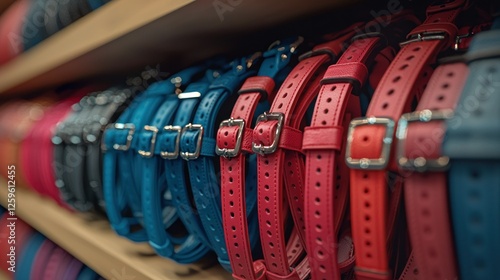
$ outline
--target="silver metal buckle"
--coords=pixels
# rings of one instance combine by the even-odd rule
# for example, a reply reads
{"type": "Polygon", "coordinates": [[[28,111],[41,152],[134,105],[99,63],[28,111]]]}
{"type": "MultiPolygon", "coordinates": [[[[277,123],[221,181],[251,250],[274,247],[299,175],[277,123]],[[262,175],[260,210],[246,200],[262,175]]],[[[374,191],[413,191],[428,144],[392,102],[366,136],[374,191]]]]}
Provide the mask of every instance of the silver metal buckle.
{"type": "MultiPolygon", "coordinates": [[[[110,129],[123,130],[127,129],[128,130],[129,130],[126,140],[127,139],[126,143],[123,145],[117,144],[113,144],[113,149],[121,151],[126,151],[130,148],[135,130],[135,125],[132,123],[111,123],[106,126],[106,130],[110,129]]],[[[103,140],[101,143],[101,150],[106,152],[107,148],[105,144],[103,140]]]]}
{"type": "Polygon", "coordinates": [[[202,125],[189,123],[184,127],[182,129],[181,134],[184,134],[186,131],[199,130],[199,134],[197,140],[195,152],[191,153],[190,152],[186,152],[180,151],[180,155],[183,159],[187,161],[197,159],[199,156],[201,152],[201,148],[204,129],[202,125]]]}
{"type": "Polygon", "coordinates": [[[380,170],[385,168],[389,162],[389,158],[390,154],[393,135],[394,131],[395,123],[391,118],[381,117],[364,117],[352,120],[349,127],[348,134],[345,159],[346,157],[346,163],[350,168],[355,169],[376,170],[380,170]],[[360,126],[364,126],[367,125],[380,125],[386,127],[386,132],[383,141],[383,145],[380,157],[375,159],[364,158],[358,159],[353,159],[351,155],[351,150],[353,139],[354,130],[360,126]]]}
{"type": "Polygon", "coordinates": [[[180,138],[182,129],[180,126],[176,126],[168,125],[162,129],[166,132],[176,132],[177,134],[175,141],[175,147],[173,152],[163,151],[159,152],[162,158],[173,160],[171,159],[176,159],[179,155],[180,138]]]}
{"type": "Polygon", "coordinates": [[[144,156],[142,157],[150,158],[153,156],[154,152],[155,145],[158,132],[159,131],[157,127],[153,126],[145,125],[144,128],[144,130],[153,132],[152,133],[152,137],[150,143],[150,147],[149,151],[142,150],[138,150],[139,155],[144,156]]]}
{"type": "Polygon", "coordinates": [[[424,41],[437,40],[444,40],[446,37],[447,33],[445,32],[439,32],[435,31],[437,32],[424,32],[413,35],[412,35],[405,41],[400,43],[401,48],[402,47],[406,45],[411,43],[424,41]]]}
{"type": "Polygon", "coordinates": [[[230,119],[222,121],[220,124],[219,129],[226,127],[238,126],[238,131],[236,140],[235,147],[231,149],[227,148],[220,148],[217,144],[216,149],[216,154],[223,157],[227,158],[231,157],[235,157],[240,153],[241,149],[243,134],[244,129],[245,125],[245,121],[242,119],[236,119],[230,118],[230,119]]]}
{"type": "Polygon", "coordinates": [[[262,155],[273,153],[277,150],[278,145],[282,130],[284,121],[284,113],[273,113],[265,112],[257,117],[257,123],[262,122],[270,120],[278,120],[277,126],[272,144],[268,146],[266,146],[259,144],[252,143],[252,149],[254,153],[258,153],[262,155]]]}
{"type": "Polygon", "coordinates": [[[441,110],[425,110],[404,114],[400,117],[396,134],[398,140],[397,151],[397,161],[400,168],[408,170],[414,170],[419,172],[432,171],[445,171],[449,166],[449,157],[445,156],[441,156],[436,159],[429,159],[422,157],[418,157],[414,159],[406,158],[404,149],[407,137],[409,123],[414,122],[424,122],[424,123],[432,121],[447,120],[453,116],[453,111],[450,109],[443,109],[441,110]]]}

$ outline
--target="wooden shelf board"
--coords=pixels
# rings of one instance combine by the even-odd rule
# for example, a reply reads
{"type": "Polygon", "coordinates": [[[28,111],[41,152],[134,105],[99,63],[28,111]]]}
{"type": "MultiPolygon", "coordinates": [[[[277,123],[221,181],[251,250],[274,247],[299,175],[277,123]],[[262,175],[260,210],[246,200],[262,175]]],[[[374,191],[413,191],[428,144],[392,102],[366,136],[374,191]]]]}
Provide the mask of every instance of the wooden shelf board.
{"type": "MultiPolygon", "coordinates": [[[[16,190],[16,213],[19,217],[107,279],[125,279],[185,280],[193,279],[216,280],[232,279],[229,273],[225,271],[218,265],[213,266],[200,264],[188,265],[182,265],[155,255],[152,249],[145,243],[140,244],[131,242],[115,234],[105,219],[96,220],[80,214],[70,212],[60,207],[51,201],[31,191],[18,186],[16,190]]],[[[0,203],[6,207],[7,195],[7,189],[4,181],[0,179],[0,203]]]]}
{"type": "Polygon", "coordinates": [[[76,22],[0,68],[0,94],[6,95],[24,93],[69,82],[127,71],[163,61],[167,61],[168,67],[174,69],[234,48],[243,42],[246,34],[302,17],[352,3],[347,0],[321,0],[305,2],[301,0],[290,0],[268,1],[262,0],[242,1],[231,1],[237,5],[222,13],[218,13],[213,4],[218,3],[229,5],[230,1],[223,0],[210,1],[178,0],[150,0],[146,1],[128,0],[115,0],[76,22]]]}
{"type": "Polygon", "coordinates": [[[0,270],[0,280],[9,280],[10,278],[4,271],[0,270]]]}

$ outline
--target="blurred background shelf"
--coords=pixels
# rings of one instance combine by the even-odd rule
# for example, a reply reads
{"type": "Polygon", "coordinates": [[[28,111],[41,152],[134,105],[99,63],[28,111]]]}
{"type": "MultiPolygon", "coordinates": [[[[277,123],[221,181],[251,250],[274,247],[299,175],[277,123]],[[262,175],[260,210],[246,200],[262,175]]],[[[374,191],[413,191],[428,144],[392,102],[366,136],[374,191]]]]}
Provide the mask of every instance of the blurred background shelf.
{"type": "Polygon", "coordinates": [[[264,0],[218,0],[212,1],[198,0],[150,0],[146,1],[128,0],[112,1],[49,38],[34,48],[24,53],[0,68],[0,95],[4,96],[29,92],[55,86],[74,81],[123,73],[157,62],[160,57],[169,69],[175,69],[216,54],[245,47],[253,37],[247,35],[288,22],[347,5],[353,5],[353,1],[345,0],[319,0],[313,1],[291,0],[268,1],[264,0]]]}
{"type": "MultiPolygon", "coordinates": [[[[50,200],[44,198],[37,194],[18,186],[16,190],[16,215],[22,219],[107,279],[118,279],[192,280],[216,280],[232,279],[229,273],[225,271],[218,265],[214,265],[213,260],[206,260],[201,263],[184,266],[155,255],[152,249],[145,243],[137,244],[120,237],[113,232],[106,220],[75,213],[71,213],[57,205],[50,200]]],[[[0,182],[0,204],[7,206],[7,190],[3,178],[0,182]]],[[[0,279],[4,279],[1,274],[0,279]]]]}
{"type": "MultiPolygon", "coordinates": [[[[4,12],[15,0],[3,0],[1,1],[0,2],[0,14],[4,12]]],[[[0,279],[2,279],[1,277],[0,279]]]]}

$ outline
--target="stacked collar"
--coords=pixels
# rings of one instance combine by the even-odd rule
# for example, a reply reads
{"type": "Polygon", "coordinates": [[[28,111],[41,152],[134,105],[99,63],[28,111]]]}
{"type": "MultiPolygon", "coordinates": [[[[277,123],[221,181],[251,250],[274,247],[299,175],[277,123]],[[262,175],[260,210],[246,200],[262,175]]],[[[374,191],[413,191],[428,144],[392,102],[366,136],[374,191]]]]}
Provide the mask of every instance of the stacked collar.
{"type": "Polygon", "coordinates": [[[256,219],[247,218],[248,215],[257,215],[255,199],[249,202],[248,197],[256,197],[256,181],[251,185],[246,184],[248,177],[256,176],[256,164],[252,149],[252,125],[256,116],[265,107],[269,108],[269,102],[273,101],[275,93],[274,89],[279,80],[279,76],[286,71],[296,49],[303,39],[299,38],[294,42],[277,42],[274,47],[263,54],[264,59],[257,76],[246,79],[239,91],[239,97],[234,105],[230,118],[221,122],[217,135],[216,153],[220,156],[222,219],[224,223],[224,233],[228,254],[231,264],[234,279],[265,279],[265,266],[261,260],[254,261],[252,257],[252,248],[255,248],[255,236],[253,229],[256,223],[256,219]],[[253,220],[253,224],[249,224],[249,220],[253,220]]]}
{"type": "MultiPolygon", "coordinates": [[[[395,124],[403,112],[408,112],[414,99],[419,97],[432,72],[432,66],[439,54],[448,49],[454,44],[458,29],[454,23],[465,5],[465,1],[449,1],[443,4],[427,7],[427,18],[423,23],[410,32],[408,40],[402,43],[402,47],[386,72],[376,90],[367,111],[367,117],[356,119],[351,122],[347,140],[346,161],[351,170],[351,206],[353,238],[356,249],[356,275],[358,279],[392,279],[392,273],[389,262],[391,250],[399,250],[401,239],[405,237],[405,224],[397,221],[402,217],[400,198],[402,191],[402,179],[396,175],[390,200],[387,193],[388,171],[398,171],[397,165],[391,154],[395,124]],[[402,231],[397,233],[397,240],[393,238],[395,233],[400,227],[402,231]]],[[[403,278],[412,276],[410,268],[414,258],[409,257],[406,267],[401,274],[403,278]]],[[[395,267],[395,274],[400,273],[400,268],[395,267]]]]}

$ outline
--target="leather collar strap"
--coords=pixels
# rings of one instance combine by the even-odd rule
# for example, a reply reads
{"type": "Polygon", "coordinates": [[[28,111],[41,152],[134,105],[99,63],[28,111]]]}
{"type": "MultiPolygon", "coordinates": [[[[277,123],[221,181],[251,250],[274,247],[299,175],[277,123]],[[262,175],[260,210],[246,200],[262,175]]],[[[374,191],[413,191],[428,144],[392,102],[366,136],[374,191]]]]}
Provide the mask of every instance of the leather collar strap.
{"type": "MultiPolygon", "coordinates": [[[[45,239],[43,243],[40,247],[36,254],[31,270],[31,275],[30,279],[38,279],[43,275],[46,268],[48,264],[50,257],[55,249],[57,248],[57,245],[50,240],[49,239],[45,239]]],[[[63,278],[66,279],[68,278],[63,278]]]]}
{"type": "MultiPolygon", "coordinates": [[[[102,93],[89,95],[87,104],[88,109],[82,111],[70,131],[69,138],[64,139],[66,146],[65,155],[66,165],[74,168],[73,175],[69,172],[65,172],[65,180],[71,184],[75,194],[77,209],[81,211],[95,211],[99,207],[95,193],[90,185],[86,174],[87,172],[86,167],[89,160],[89,151],[84,139],[84,129],[87,124],[97,117],[99,118],[102,114],[105,107],[98,104],[98,102],[102,102],[102,93]],[[69,161],[71,155],[79,156],[82,159],[75,162],[69,161]],[[74,167],[68,164],[74,164],[74,167]]],[[[98,166],[97,161],[94,164],[98,166]]]]}
{"type": "MultiPolygon", "coordinates": [[[[180,104],[185,96],[194,95],[204,95],[208,90],[209,84],[209,80],[205,78],[199,81],[192,83],[186,88],[184,92],[177,95],[169,96],[160,107],[157,112],[155,117],[138,133],[139,140],[137,144],[138,154],[135,159],[137,170],[141,170],[142,178],[142,205],[144,216],[144,224],[149,237],[149,243],[159,255],[172,259],[179,263],[192,263],[197,261],[206,255],[210,248],[203,243],[196,235],[191,232],[180,240],[167,232],[164,224],[163,209],[174,207],[171,193],[166,187],[166,177],[164,172],[158,172],[158,170],[164,170],[164,160],[161,156],[161,149],[160,145],[156,145],[156,140],[163,132],[166,126],[171,124],[180,104]]],[[[212,72],[212,70],[207,71],[208,77],[212,72]]],[[[173,211],[176,215],[178,211],[173,211]]],[[[177,236],[180,234],[174,232],[177,236]]]]}
{"type": "Polygon", "coordinates": [[[469,62],[469,74],[453,118],[448,120],[446,124],[447,128],[445,140],[443,146],[443,153],[450,158],[449,185],[450,201],[458,262],[460,274],[460,279],[496,279],[500,273],[498,262],[500,258],[500,147],[500,111],[497,106],[500,102],[500,56],[498,49],[500,42],[500,19],[496,18],[493,28],[498,28],[478,34],[473,40],[466,56],[475,58],[469,62]]]}
{"type": "MultiPolygon", "coordinates": [[[[200,213],[193,209],[192,198],[189,191],[189,182],[184,174],[187,174],[187,167],[186,163],[180,156],[180,139],[182,128],[190,122],[195,113],[201,99],[209,91],[205,90],[194,95],[184,95],[190,98],[183,98],[178,106],[177,112],[171,125],[166,125],[158,136],[157,141],[161,156],[166,159],[164,162],[165,166],[164,170],[166,175],[166,187],[173,199],[173,203],[181,220],[188,231],[191,234],[201,241],[205,247],[211,247],[201,222],[200,217],[200,213]]],[[[220,78],[221,74],[218,70],[211,73],[207,73],[207,79],[212,80],[220,78]]],[[[163,242],[157,242],[159,245],[163,242]]],[[[163,194],[168,196],[168,193],[163,194]]]]}
{"type": "Polygon", "coordinates": [[[66,100],[52,108],[55,111],[47,113],[47,117],[40,125],[42,130],[38,136],[39,138],[38,146],[39,144],[42,148],[37,161],[33,161],[36,165],[31,166],[38,169],[37,176],[42,184],[43,192],[48,195],[57,202],[62,203],[62,202],[59,190],[55,184],[54,171],[52,166],[54,153],[52,144],[53,132],[57,124],[65,118],[71,112],[71,107],[80,97],[70,100],[66,100]]]}
{"type": "Polygon", "coordinates": [[[32,235],[21,252],[19,253],[18,262],[18,266],[16,269],[16,273],[14,273],[14,279],[18,280],[31,279],[31,274],[37,253],[44,243],[46,239],[41,233],[36,232],[36,233],[32,235]]]}
{"type": "Polygon", "coordinates": [[[258,121],[253,131],[253,140],[252,147],[253,151],[260,154],[258,158],[258,204],[261,241],[267,269],[266,273],[267,279],[305,279],[309,273],[309,266],[305,258],[299,266],[300,258],[289,259],[287,255],[284,224],[286,218],[283,192],[286,186],[286,193],[300,242],[294,249],[298,251],[303,250],[305,226],[303,216],[304,194],[303,196],[304,172],[303,160],[300,154],[302,147],[302,133],[299,129],[302,120],[308,107],[318,92],[320,79],[325,70],[325,66],[333,62],[342,49],[343,43],[350,38],[355,32],[347,32],[334,40],[316,47],[301,60],[288,76],[279,90],[269,112],[259,116],[258,121]]]}
{"type": "Polygon", "coordinates": [[[59,275],[56,279],[61,279],[76,280],[78,277],[84,265],[81,261],[71,256],[69,263],[66,267],[62,266],[58,275],[59,275]]]}
{"type": "MultiPolygon", "coordinates": [[[[253,65],[245,59],[232,61],[232,68],[215,81],[209,88],[209,92],[202,98],[191,123],[183,127],[180,139],[180,154],[183,159],[187,160],[188,172],[195,205],[200,214],[200,218],[208,240],[212,248],[218,256],[218,261],[226,270],[231,271],[224,235],[223,224],[220,203],[220,190],[219,179],[216,173],[216,165],[218,165],[218,158],[215,153],[215,139],[219,117],[227,117],[228,113],[224,112],[232,94],[236,93],[245,79],[256,73],[249,68],[253,65]]],[[[250,226],[256,233],[258,223],[255,215],[250,215],[250,226]]],[[[251,241],[253,249],[258,246],[258,236],[254,235],[251,241]]],[[[256,201],[255,197],[250,192],[247,201],[256,201]]]]}
{"type": "Polygon", "coordinates": [[[24,52],[32,48],[44,40],[48,36],[45,28],[44,24],[40,24],[40,22],[37,18],[37,14],[54,14],[50,11],[46,11],[45,6],[46,0],[33,0],[26,14],[25,21],[22,27],[22,31],[21,35],[23,40],[23,46],[24,52]]]}
{"type": "Polygon", "coordinates": [[[336,64],[330,66],[323,77],[322,84],[316,103],[311,125],[305,128],[302,146],[306,156],[305,175],[305,215],[308,258],[311,266],[311,274],[313,279],[340,279],[340,271],[337,258],[338,250],[333,244],[338,244],[337,238],[347,204],[348,196],[348,170],[344,164],[339,164],[338,159],[343,150],[345,135],[344,128],[352,118],[361,116],[361,107],[359,100],[360,91],[368,78],[368,70],[374,60],[375,56],[384,46],[383,38],[377,37],[354,40],[351,45],[340,58],[336,64]]]}
{"type": "MultiPolygon", "coordinates": [[[[401,49],[385,74],[376,90],[368,109],[366,118],[357,119],[352,121],[350,126],[346,151],[346,161],[351,170],[351,207],[353,236],[356,249],[356,275],[358,279],[392,279],[391,272],[389,267],[388,244],[387,240],[392,227],[388,222],[387,174],[386,169],[389,164],[390,170],[397,171],[396,162],[391,160],[391,144],[394,134],[394,120],[398,120],[402,113],[409,110],[416,92],[424,85],[429,73],[425,74],[424,70],[431,71],[430,64],[434,62],[438,54],[452,45],[456,36],[457,29],[453,23],[464,5],[464,1],[452,1],[438,6],[430,6],[427,10],[427,18],[423,24],[413,30],[408,36],[408,41],[404,42],[401,49]]],[[[399,195],[395,199],[399,201],[399,195]]]]}
{"type": "Polygon", "coordinates": [[[53,163],[56,180],[56,185],[59,189],[61,198],[70,206],[79,211],[85,212],[90,210],[93,206],[90,201],[86,198],[84,186],[85,184],[83,176],[85,161],[85,150],[84,150],[81,130],[83,121],[91,116],[92,106],[90,102],[90,96],[85,96],[77,103],[72,106],[72,110],[64,120],[57,126],[56,131],[52,139],[54,154],[54,159],[53,163]]]}
{"type": "MultiPolygon", "coordinates": [[[[164,81],[154,84],[148,88],[144,94],[147,95],[145,99],[140,101],[138,108],[136,108],[129,123],[135,126],[134,138],[130,145],[130,149],[124,153],[129,167],[119,171],[129,170],[130,181],[126,184],[127,190],[128,200],[134,216],[141,225],[145,228],[142,204],[142,193],[143,181],[147,175],[142,173],[143,170],[149,172],[153,171],[142,167],[145,163],[142,155],[152,154],[151,148],[154,148],[148,130],[154,128],[149,126],[155,118],[157,122],[161,121],[154,115],[160,111],[169,116],[175,112],[175,104],[169,101],[177,99],[176,96],[180,89],[180,85],[186,86],[197,76],[203,71],[203,67],[193,67],[182,71],[174,78],[169,81],[164,81]]],[[[165,222],[165,228],[169,228],[174,223],[178,220],[175,208],[168,205],[160,211],[165,222]]]]}
{"type": "Polygon", "coordinates": [[[40,194],[47,195],[60,204],[63,205],[57,188],[55,184],[54,171],[52,166],[53,158],[52,134],[56,124],[62,120],[70,110],[71,106],[80,99],[84,94],[88,92],[88,88],[84,88],[74,93],[74,95],[55,105],[47,109],[43,117],[33,125],[32,129],[23,143],[23,147],[21,150],[21,159],[24,171],[25,169],[28,181],[31,185],[31,187],[36,189],[40,194]]]}
{"type": "Polygon", "coordinates": [[[77,103],[72,106],[72,113],[58,126],[52,141],[54,145],[54,170],[57,179],[56,183],[61,193],[63,200],[75,209],[81,211],[104,210],[100,174],[100,149],[98,140],[100,139],[101,129],[109,122],[113,115],[128,98],[127,91],[114,89],[96,93],[85,97],[77,103]]]}
{"type": "Polygon", "coordinates": [[[416,262],[419,267],[419,272],[423,279],[437,280],[444,279],[458,279],[458,273],[456,266],[449,212],[447,182],[445,170],[449,160],[441,154],[441,145],[445,131],[444,120],[451,116],[456,106],[468,74],[467,66],[461,62],[439,66],[435,71],[417,107],[417,111],[405,114],[400,119],[396,135],[398,139],[398,165],[409,173],[405,177],[405,205],[409,231],[416,262]]]}
{"type": "MultiPolygon", "coordinates": [[[[133,144],[135,148],[138,137],[134,137],[135,131],[145,126],[154,115],[165,98],[169,95],[175,94],[175,89],[188,82],[203,70],[202,67],[192,67],[178,73],[173,79],[152,84],[141,96],[137,97],[131,105],[119,118],[117,123],[111,124],[107,126],[104,136],[102,148],[106,153],[104,154],[103,173],[104,194],[107,214],[113,228],[119,235],[126,237],[133,241],[139,242],[148,241],[147,233],[143,228],[133,231],[132,227],[142,225],[143,213],[142,215],[140,186],[135,185],[142,179],[139,174],[133,174],[134,167],[133,160],[135,154],[130,148],[133,144]],[[132,216],[128,215],[125,211],[132,211],[132,216]],[[120,202],[125,195],[126,203],[120,202]]],[[[175,221],[177,215],[173,215],[169,222],[175,221]]]]}
{"type": "Polygon", "coordinates": [[[44,1],[44,15],[45,13],[49,16],[44,17],[44,29],[48,37],[56,33],[63,28],[71,23],[71,20],[69,10],[71,6],[76,6],[77,2],[84,2],[82,1],[62,1],[58,0],[52,1],[44,1]]]}
{"type": "Polygon", "coordinates": [[[72,256],[63,249],[57,246],[54,250],[48,261],[46,268],[41,278],[42,280],[63,279],[67,278],[62,278],[65,271],[68,267],[71,261],[72,256]]]}
{"type": "Polygon", "coordinates": [[[108,2],[110,0],[87,0],[88,3],[92,10],[95,10],[99,8],[108,2]]]}
{"type": "Polygon", "coordinates": [[[86,181],[91,190],[96,198],[99,210],[105,212],[105,204],[102,183],[102,155],[100,145],[102,134],[106,126],[110,123],[115,121],[123,111],[128,104],[132,97],[132,90],[125,88],[121,89],[117,88],[112,88],[101,93],[96,96],[97,113],[91,116],[90,122],[85,124],[83,128],[83,140],[87,148],[86,159],[86,181]]]}
{"type": "MultiPolygon", "coordinates": [[[[234,279],[265,279],[265,266],[261,260],[253,262],[252,253],[252,247],[247,218],[247,207],[246,198],[249,191],[257,192],[255,186],[246,187],[246,178],[247,154],[252,154],[252,122],[255,114],[260,108],[259,104],[263,104],[268,100],[272,102],[274,95],[275,79],[290,62],[291,57],[301,39],[291,44],[280,44],[263,54],[264,60],[256,77],[251,77],[246,80],[240,90],[238,99],[234,105],[230,118],[221,122],[217,135],[217,144],[216,153],[220,155],[222,219],[224,223],[224,234],[234,279]]],[[[256,163],[247,167],[256,170],[256,163]]],[[[249,205],[250,208],[256,209],[255,205],[249,205]]]]}

